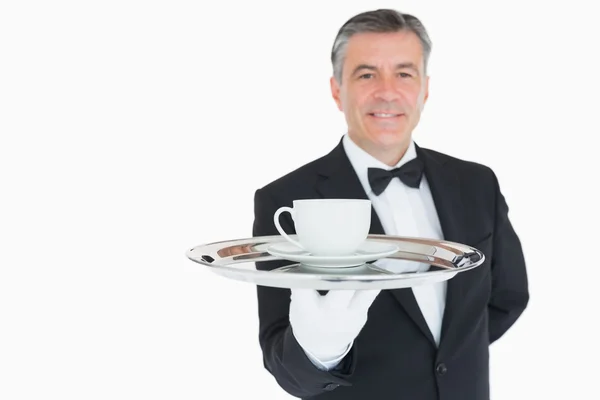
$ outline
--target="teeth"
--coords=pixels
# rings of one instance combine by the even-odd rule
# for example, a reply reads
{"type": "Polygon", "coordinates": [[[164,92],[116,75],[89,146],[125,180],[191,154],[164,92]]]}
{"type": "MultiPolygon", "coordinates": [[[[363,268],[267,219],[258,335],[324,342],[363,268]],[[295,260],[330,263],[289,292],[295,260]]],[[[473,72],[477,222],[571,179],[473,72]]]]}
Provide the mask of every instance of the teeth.
{"type": "Polygon", "coordinates": [[[394,117],[397,115],[395,114],[379,113],[374,113],[373,115],[377,117],[394,117]]]}

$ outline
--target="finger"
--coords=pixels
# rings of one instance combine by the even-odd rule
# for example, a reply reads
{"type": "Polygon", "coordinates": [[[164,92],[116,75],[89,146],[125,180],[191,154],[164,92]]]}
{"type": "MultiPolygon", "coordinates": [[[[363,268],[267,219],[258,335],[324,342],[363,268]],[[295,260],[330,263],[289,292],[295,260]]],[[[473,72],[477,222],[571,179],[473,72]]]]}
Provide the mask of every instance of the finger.
{"type": "Polygon", "coordinates": [[[356,290],[330,290],[321,300],[324,307],[331,309],[340,309],[347,308],[352,300],[356,290]]]}
{"type": "Polygon", "coordinates": [[[351,308],[357,308],[368,309],[376,298],[380,292],[380,289],[374,289],[370,290],[357,290],[354,296],[350,305],[351,308]]]}

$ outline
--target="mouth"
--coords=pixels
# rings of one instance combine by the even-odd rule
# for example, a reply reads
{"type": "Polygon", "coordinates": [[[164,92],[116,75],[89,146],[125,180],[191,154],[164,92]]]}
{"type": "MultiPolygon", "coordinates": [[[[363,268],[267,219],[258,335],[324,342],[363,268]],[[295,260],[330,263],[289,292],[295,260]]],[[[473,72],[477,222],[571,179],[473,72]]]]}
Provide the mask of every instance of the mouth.
{"type": "Polygon", "coordinates": [[[374,112],[372,113],[368,113],[369,116],[380,119],[390,119],[397,118],[401,116],[403,116],[403,114],[393,113],[374,112]]]}

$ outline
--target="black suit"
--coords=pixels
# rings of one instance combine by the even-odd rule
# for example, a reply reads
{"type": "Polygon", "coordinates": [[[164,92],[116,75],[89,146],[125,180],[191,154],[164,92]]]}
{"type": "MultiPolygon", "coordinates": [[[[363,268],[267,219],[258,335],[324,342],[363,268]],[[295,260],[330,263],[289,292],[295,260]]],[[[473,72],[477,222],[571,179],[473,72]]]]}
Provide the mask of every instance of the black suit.
{"type": "MultiPolygon", "coordinates": [[[[411,289],[383,290],[371,306],[366,324],[356,339],[350,353],[338,367],[331,371],[321,371],[312,364],[294,338],[288,320],[290,290],[258,286],[259,340],[264,356],[264,365],[284,390],[298,398],[360,400],[394,399],[427,400],[489,400],[489,345],[503,335],[524,311],[529,299],[526,269],[520,242],[508,218],[508,208],[495,175],[490,168],[417,146],[417,156],[425,163],[425,173],[431,189],[445,239],[474,246],[485,254],[486,260],[480,267],[457,275],[448,281],[446,307],[442,325],[441,343],[437,348],[411,289]]],[[[368,198],[340,142],[329,154],[297,169],[256,191],[253,236],[278,235],[272,216],[280,206],[291,206],[294,199],[317,198],[368,198]]],[[[377,215],[373,210],[370,234],[385,234],[377,215]]],[[[289,233],[295,232],[290,215],[283,213],[280,224],[289,233]]],[[[290,262],[273,261],[257,263],[257,269],[271,269],[290,262]]]]}

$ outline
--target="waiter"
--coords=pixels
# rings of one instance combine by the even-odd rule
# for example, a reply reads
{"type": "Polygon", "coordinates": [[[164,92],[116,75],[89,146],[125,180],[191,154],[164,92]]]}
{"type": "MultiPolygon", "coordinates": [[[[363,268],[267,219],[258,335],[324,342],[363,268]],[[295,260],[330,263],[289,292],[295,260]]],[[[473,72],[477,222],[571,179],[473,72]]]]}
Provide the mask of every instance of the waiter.
{"type": "MultiPolygon", "coordinates": [[[[273,220],[274,213],[280,206],[292,206],[293,200],[308,198],[362,198],[371,200],[373,206],[370,233],[425,237],[468,244],[482,251],[487,257],[481,266],[457,275],[446,282],[397,290],[331,291],[325,293],[304,289],[284,289],[258,286],[259,336],[264,365],[284,391],[299,398],[326,400],[338,399],[489,400],[489,346],[507,332],[524,311],[529,301],[527,273],[520,241],[508,218],[508,207],[495,174],[489,167],[418,146],[411,137],[429,95],[427,65],[432,45],[423,24],[415,16],[385,9],[361,13],[348,20],[339,31],[332,48],[333,75],[330,81],[332,96],[347,122],[347,131],[331,152],[256,190],[254,202],[253,236],[278,235],[273,220]]],[[[286,261],[257,262],[257,268],[264,270],[281,267],[286,261]]],[[[288,213],[280,218],[284,231],[295,233],[294,225],[288,213]]],[[[457,129],[449,126],[448,135],[457,129]]]]}

